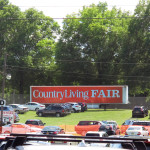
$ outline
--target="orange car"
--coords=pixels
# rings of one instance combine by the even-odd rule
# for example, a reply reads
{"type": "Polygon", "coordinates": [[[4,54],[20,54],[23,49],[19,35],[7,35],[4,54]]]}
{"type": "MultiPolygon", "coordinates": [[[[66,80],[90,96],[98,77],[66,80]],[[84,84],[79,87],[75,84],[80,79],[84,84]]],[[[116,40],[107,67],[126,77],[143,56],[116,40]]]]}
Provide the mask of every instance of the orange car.
{"type": "Polygon", "coordinates": [[[75,130],[77,134],[79,134],[83,136],[85,136],[88,131],[99,131],[100,126],[104,123],[100,121],[81,121],[78,123],[79,124],[75,126],[75,130]]]}
{"type": "Polygon", "coordinates": [[[20,123],[15,123],[13,124],[9,124],[2,127],[2,133],[6,134],[15,133],[21,134],[32,133],[37,133],[41,132],[41,129],[40,128],[32,127],[28,125],[20,123]]]}

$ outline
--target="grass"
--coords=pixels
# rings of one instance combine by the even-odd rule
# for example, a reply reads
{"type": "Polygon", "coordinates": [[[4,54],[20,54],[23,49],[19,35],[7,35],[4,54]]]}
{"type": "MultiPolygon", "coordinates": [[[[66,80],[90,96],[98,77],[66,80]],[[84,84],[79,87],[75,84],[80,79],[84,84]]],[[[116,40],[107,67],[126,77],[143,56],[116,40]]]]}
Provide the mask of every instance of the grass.
{"type": "MultiPolygon", "coordinates": [[[[132,116],[132,112],[131,110],[119,109],[108,109],[105,111],[102,109],[89,109],[88,111],[77,113],[73,113],[70,115],[63,117],[47,116],[49,117],[39,117],[37,116],[35,111],[30,111],[25,114],[19,114],[20,121],[18,122],[22,123],[26,123],[24,122],[28,119],[39,119],[43,121],[47,126],[50,125],[74,125],[78,124],[79,121],[88,120],[95,120],[99,121],[106,120],[115,120],[120,126],[125,120],[130,119],[132,119],[131,116],[132,116]]],[[[143,120],[150,120],[148,116],[144,118],[134,118],[134,119],[143,120]]]]}

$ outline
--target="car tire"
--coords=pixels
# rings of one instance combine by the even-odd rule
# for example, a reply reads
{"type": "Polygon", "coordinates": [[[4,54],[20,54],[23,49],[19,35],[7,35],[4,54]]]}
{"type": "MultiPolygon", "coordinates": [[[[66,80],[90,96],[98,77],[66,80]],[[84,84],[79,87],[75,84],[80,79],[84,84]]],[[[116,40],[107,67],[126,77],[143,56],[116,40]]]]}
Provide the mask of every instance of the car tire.
{"type": "Polygon", "coordinates": [[[76,113],[76,111],[73,107],[73,113],[76,113]]]}
{"type": "Polygon", "coordinates": [[[56,117],[60,117],[62,115],[60,113],[56,113],[55,115],[56,117]]]}
{"type": "Polygon", "coordinates": [[[38,111],[39,109],[40,108],[36,108],[35,111],[38,111]]]}
{"type": "Polygon", "coordinates": [[[42,111],[41,113],[40,111],[38,114],[39,117],[42,117],[43,115],[42,111]]]}
{"type": "Polygon", "coordinates": [[[18,110],[16,110],[16,113],[19,114],[21,112],[18,110]]]}

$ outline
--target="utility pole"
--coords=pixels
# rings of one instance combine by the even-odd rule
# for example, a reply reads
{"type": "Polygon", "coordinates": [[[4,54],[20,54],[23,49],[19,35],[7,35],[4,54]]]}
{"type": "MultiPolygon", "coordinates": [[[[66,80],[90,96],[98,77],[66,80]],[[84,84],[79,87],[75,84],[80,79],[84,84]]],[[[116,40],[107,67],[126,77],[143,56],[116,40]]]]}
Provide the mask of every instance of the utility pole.
{"type": "MultiPolygon", "coordinates": [[[[3,72],[3,76],[2,89],[2,100],[4,99],[4,95],[5,91],[4,93],[5,86],[5,82],[6,72],[6,63],[7,55],[5,52],[4,57],[4,63],[3,72]]],[[[2,128],[3,124],[3,105],[1,105],[1,121],[0,125],[2,128]]]]}

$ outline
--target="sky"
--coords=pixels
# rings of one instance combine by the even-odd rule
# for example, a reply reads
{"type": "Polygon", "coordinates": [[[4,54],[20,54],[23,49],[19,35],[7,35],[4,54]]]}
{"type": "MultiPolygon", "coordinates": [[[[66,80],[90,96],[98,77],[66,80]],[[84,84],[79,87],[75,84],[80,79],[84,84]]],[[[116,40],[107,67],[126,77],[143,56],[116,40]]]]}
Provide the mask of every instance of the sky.
{"type": "MultiPolygon", "coordinates": [[[[115,7],[120,8],[123,10],[129,10],[132,14],[136,6],[139,2],[139,0],[9,0],[9,2],[19,7],[23,11],[30,8],[34,8],[38,10],[43,12],[46,16],[50,16],[52,18],[65,18],[67,14],[78,13],[80,9],[81,11],[83,6],[88,6],[93,3],[97,5],[100,2],[105,2],[108,4],[108,8],[111,9],[113,5],[114,6],[117,6],[115,7]]],[[[62,20],[56,19],[56,20],[60,25],[62,21],[62,20]]]]}

